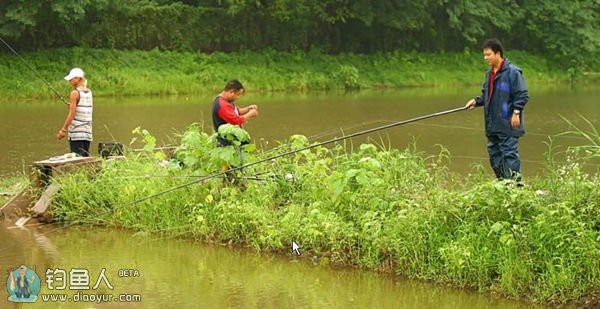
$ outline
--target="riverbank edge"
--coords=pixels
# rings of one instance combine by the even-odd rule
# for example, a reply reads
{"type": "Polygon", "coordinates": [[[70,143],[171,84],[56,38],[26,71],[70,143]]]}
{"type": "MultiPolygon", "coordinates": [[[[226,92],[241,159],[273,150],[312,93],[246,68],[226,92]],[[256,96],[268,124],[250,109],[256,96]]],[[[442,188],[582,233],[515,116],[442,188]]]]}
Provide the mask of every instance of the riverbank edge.
{"type": "MultiPolygon", "coordinates": [[[[540,179],[528,179],[528,189],[514,190],[501,183],[494,182],[481,170],[463,179],[448,179],[443,164],[445,151],[437,159],[421,157],[416,150],[378,149],[373,145],[363,144],[358,151],[346,153],[342,148],[335,150],[318,149],[298,157],[282,159],[276,166],[285,166],[287,178],[257,186],[252,183],[242,191],[215,183],[186,189],[178,196],[167,195],[124,209],[117,205],[129,205],[130,201],[179,185],[173,176],[186,171],[176,169],[156,170],[152,154],[149,162],[131,160],[116,162],[95,181],[77,175],[58,180],[65,190],[58,199],[57,216],[69,223],[83,215],[87,222],[137,228],[150,232],[173,234],[196,239],[213,239],[250,246],[259,251],[287,252],[289,239],[302,238],[305,246],[318,257],[324,257],[325,264],[357,265],[367,269],[394,270],[398,274],[418,279],[429,279],[459,287],[477,287],[481,290],[498,292],[512,298],[529,297],[531,301],[565,303],[583,297],[598,287],[593,262],[582,262],[581,256],[598,256],[600,252],[594,243],[597,232],[578,224],[584,221],[596,222],[588,216],[562,215],[563,208],[570,209],[581,199],[582,205],[588,205],[586,194],[597,195],[590,184],[599,180],[595,175],[588,179],[576,163],[563,166],[548,162],[551,176],[540,179]],[[548,258],[518,247],[540,247],[542,253],[562,239],[583,251],[580,255],[566,250],[555,250],[551,255],[578,262],[557,272],[553,269],[523,269],[520,261],[523,257],[535,264],[548,258]],[[461,265],[460,254],[480,254],[481,248],[499,253],[486,257],[487,263],[467,259],[482,277],[452,267],[461,265]],[[556,282],[543,284],[546,276],[564,275],[577,281],[583,269],[592,270],[586,285],[572,286],[567,278],[560,281],[568,291],[557,289],[556,282]],[[113,175],[135,175],[132,179],[121,182],[107,182],[113,175]],[[444,178],[451,183],[461,183],[457,190],[443,189],[444,178]],[[574,223],[582,237],[574,237],[566,229],[574,223]],[[288,181],[288,175],[303,175],[299,183],[288,181]],[[135,176],[147,173],[158,177],[141,180],[135,176]],[[536,234],[549,233],[557,237],[538,239],[536,234]],[[422,236],[428,234],[436,241],[430,243],[422,236]],[[113,209],[112,215],[106,216],[100,211],[113,209]],[[379,162],[386,162],[387,169],[381,169],[379,162]],[[329,170],[330,158],[337,162],[329,170]],[[566,196],[570,202],[565,206],[562,201],[566,196]],[[536,189],[545,189],[540,197],[536,189]],[[110,192],[115,193],[107,197],[103,192],[110,192]],[[365,179],[373,179],[375,186],[365,179]],[[98,213],[91,217],[83,214],[98,213]],[[500,274],[508,275],[497,280],[500,274]],[[426,262],[431,251],[431,260],[426,262]]],[[[195,159],[184,164],[193,170],[193,163],[204,162],[207,150],[191,144],[208,145],[193,127],[182,137],[183,157],[179,156],[185,163],[188,153],[195,159]]],[[[586,206],[579,210],[583,213],[597,211],[586,206]]],[[[292,145],[302,139],[292,137],[292,145]]]]}
{"type": "MultiPolygon", "coordinates": [[[[296,92],[370,89],[374,90],[412,88],[457,87],[481,85],[487,66],[479,52],[447,53],[423,53],[399,51],[369,55],[353,54],[330,55],[317,52],[301,52],[291,53],[271,51],[228,53],[199,53],[158,51],[123,51],[74,47],[48,50],[22,54],[23,59],[37,71],[32,71],[14,54],[0,54],[0,102],[58,97],[50,87],[66,98],[71,88],[63,79],[70,68],[75,66],[82,67],[96,96],[179,95],[185,95],[219,91],[229,79],[240,79],[250,92],[296,92]]],[[[574,75],[554,65],[550,58],[540,55],[517,51],[507,52],[507,58],[522,69],[528,84],[570,84],[574,77],[578,83],[597,83],[597,79],[586,77],[582,74],[574,75]]]]}
{"type": "MultiPolygon", "coordinates": [[[[344,268],[347,267],[403,277],[412,280],[424,281],[430,284],[445,286],[456,289],[464,289],[475,292],[478,292],[477,288],[468,286],[457,286],[445,281],[439,281],[428,279],[413,278],[400,274],[396,274],[393,267],[365,267],[355,263],[339,262],[340,261],[332,262],[326,257],[307,254],[303,254],[300,256],[295,256],[291,250],[272,248],[267,247],[260,250],[259,254],[270,254],[284,256],[309,261],[315,265],[324,266],[340,267],[344,268]]],[[[526,303],[549,305],[559,305],[569,307],[574,306],[578,308],[593,308],[600,305],[600,290],[592,291],[584,297],[564,303],[558,302],[536,302],[526,297],[513,297],[504,294],[500,291],[493,289],[484,292],[495,297],[500,297],[526,303]]],[[[199,237],[192,234],[186,236],[175,236],[178,238],[184,240],[198,241],[210,245],[224,246],[238,250],[245,250],[256,253],[256,248],[250,244],[244,242],[222,241],[215,237],[199,237]]],[[[22,189],[27,181],[27,178],[23,175],[17,175],[13,176],[4,176],[0,177],[0,192],[9,192],[15,194],[22,189]]],[[[107,228],[115,228],[130,231],[141,231],[148,232],[143,229],[137,229],[132,227],[91,224],[83,224],[79,223],[80,226],[107,228]]],[[[11,196],[4,198],[0,196],[0,205],[3,205],[11,196]]],[[[153,235],[161,235],[161,233],[153,232],[149,232],[153,235]]],[[[67,222],[57,223],[60,226],[65,223],[71,225],[67,222]]],[[[393,266],[394,262],[390,260],[389,265],[393,266]]]]}

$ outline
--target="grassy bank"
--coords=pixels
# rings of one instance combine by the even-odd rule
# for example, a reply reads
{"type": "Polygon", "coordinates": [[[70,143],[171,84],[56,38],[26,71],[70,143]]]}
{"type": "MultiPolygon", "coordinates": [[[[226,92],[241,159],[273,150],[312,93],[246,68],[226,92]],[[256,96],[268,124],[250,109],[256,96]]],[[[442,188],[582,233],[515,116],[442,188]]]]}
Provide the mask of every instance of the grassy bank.
{"type": "MultiPolygon", "coordinates": [[[[333,263],[393,272],[408,277],[429,280],[543,302],[565,302],[588,297],[600,289],[600,174],[586,174],[581,168],[581,159],[573,155],[563,167],[548,159],[548,171],[544,179],[528,180],[526,188],[516,188],[513,184],[493,181],[478,168],[468,176],[454,176],[447,173],[449,154],[442,149],[438,156],[426,158],[413,147],[405,150],[385,149],[368,143],[354,148],[339,144],[331,148],[319,147],[246,169],[244,175],[256,175],[260,180],[241,181],[243,185],[226,184],[222,178],[196,184],[132,205],[131,202],[220,170],[223,163],[238,164],[239,157],[233,150],[213,147],[215,139],[193,126],[181,138],[181,147],[176,156],[185,167],[174,161],[163,161],[164,155],[149,152],[120,161],[109,161],[93,179],[84,174],[70,175],[57,179],[63,187],[55,202],[55,217],[66,222],[78,220],[85,224],[100,224],[252,247],[258,251],[289,252],[292,239],[301,246],[305,256],[317,256],[320,264],[333,263]]],[[[299,149],[308,143],[303,136],[293,136],[281,148],[270,153],[274,155],[290,149],[299,149]]],[[[264,157],[253,153],[249,146],[246,162],[264,157]]],[[[138,131],[151,149],[153,140],[146,132],[138,131]]],[[[598,148],[586,149],[598,156],[598,148]]]]}
{"type": "MultiPolygon", "coordinates": [[[[44,79],[66,97],[71,87],[62,79],[71,67],[80,66],[87,72],[90,86],[97,95],[151,95],[199,93],[221,89],[226,81],[234,78],[239,79],[252,91],[296,91],[362,88],[440,86],[450,87],[482,83],[486,66],[480,52],[426,54],[401,51],[371,55],[344,54],[333,56],[315,52],[286,53],[271,51],[256,53],[215,53],[211,54],[150,51],[120,51],[75,48],[51,50],[23,55],[24,59],[35,68],[44,79]]],[[[3,53],[0,57],[0,97],[4,100],[54,96],[47,86],[13,54],[3,53]]],[[[568,82],[571,76],[565,71],[555,66],[544,56],[512,51],[506,55],[524,70],[527,83],[549,83],[568,82]]]]}

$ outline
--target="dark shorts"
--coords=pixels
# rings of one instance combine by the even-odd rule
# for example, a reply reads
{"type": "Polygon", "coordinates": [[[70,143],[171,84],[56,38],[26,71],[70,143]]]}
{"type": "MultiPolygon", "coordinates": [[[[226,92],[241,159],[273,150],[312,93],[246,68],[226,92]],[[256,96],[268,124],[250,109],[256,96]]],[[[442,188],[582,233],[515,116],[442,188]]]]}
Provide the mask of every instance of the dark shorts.
{"type": "MultiPolygon", "coordinates": [[[[228,140],[221,137],[222,136],[217,135],[217,147],[221,147],[230,146],[234,144],[228,140]]],[[[241,143],[241,147],[250,143],[250,141],[245,141],[241,143]]]]}
{"type": "Polygon", "coordinates": [[[75,140],[77,141],[70,140],[69,143],[71,152],[79,154],[81,156],[85,157],[89,157],[89,153],[90,143],[92,142],[85,140],[75,140]]]}

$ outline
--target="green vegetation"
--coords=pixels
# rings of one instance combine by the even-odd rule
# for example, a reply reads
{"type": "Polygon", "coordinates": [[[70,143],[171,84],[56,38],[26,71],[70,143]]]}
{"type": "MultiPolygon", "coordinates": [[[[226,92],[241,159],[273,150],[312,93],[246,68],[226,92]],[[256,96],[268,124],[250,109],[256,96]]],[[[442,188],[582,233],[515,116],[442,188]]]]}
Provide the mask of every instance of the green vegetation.
{"type": "MultiPolygon", "coordinates": [[[[364,143],[354,150],[351,144],[337,144],[330,148],[318,147],[245,169],[243,175],[256,177],[261,180],[244,180],[241,173],[235,171],[225,179],[211,179],[202,183],[198,177],[220,171],[224,163],[239,164],[240,155],[234,149],[214,149],[215,137],[205,133],[197,126],[193,126],[181,135],[181,146],[175,155],[176,160],[167,161],[165,154],[148,152],[130,156],[125,160],[105,162],[103,170],[93,177],[82,173],[55,179],[63,186],[54,203],[55,218],[67,222],[116,226],[163,234],[249,246],[258,251],[288,252],[292,239],[301,244],[305,256],[318,256],[320,264],[336,263],[392,272],[409,277],[431,280],[543,302],[565,302],[592,295],[600,286],[600,176],[582,171],[583,161],[572,151],[564,165],[557,165],[549,154],[545,178],[530,180],[525,188],[517,188],[512,183],[491,181],[479,166],[470,176],[450,175],[446,169],[451,155],[442,148],[437,156],[425,157],[413,147],[402,151],[364,143]],[[132,202],[195,179],[198,183],[134,204],[132,202]]],[[[252,147],[243,148],[244,161],[248,162],[294,149],[301,149],[309,143],[304,136],[295,135],[270,153],[255,154],[252,147]]],[[[246,134],[231,126],[225,132],[242,140],[246,134]]],[[[149,132],[137,129],[136,134],[151,145],[153,140],[149,132]]]]}
{"type": "MultiPolygon", "coordinates": [[[[234,53],[230,54],[220,53],[204,54],[200,53],[148,51],[120,51],[74,48],[53,50],[23,55],[25,59],[56,89],[66,97],[72,87],[62,79],[72,66],[81,66],[87,74],[89,85],[97,96],[119,95],[213,93],[222,88],[227,80],[235,78],[240,79],[250,91],[300,91],[315,90],[397,87],[481,85],[486,67],[481,52],[447,53],[430,54],[400,51],[370,55],[344,54],[333,56],[314,51],[287,53],[274,51],[234,53]]],[[[51,97],[55,94],[14,55],[0,55],[0,92],[2,100],[12,100],[16,98],[51,97]]],[[[528,84],[566,82],[570,81],[570,75],[555,66],[545,57],[511,50],[506,55],[523,69],[528,84]]]]}
{"type": "MultiPolygon", "coordinates": [[[[238,78],[248,83],[252,90],[294,90],[372,87],[390,87],[473,84],[482,82],[484,65],[479,45],[487,38],[496,37],[505,43],[509,58],[523,68],[528,82],[574,81],[584,76],[596,77],[600,69],[599,2],[594,0],[570,1],[461,0],[437,1],[360,0],[356,1],[282,0],[274,1],[144,0],[60,1],[32,0],[5,0],[0,6],[0,36],[20,52],[37,52],[26,57],[46,79],[68,91],[60,79],[71,66],[82,66],[89,74],[98,94],[179,94],[220,89],[225,79],[238,78]]],[[[17,63],[7,47],[1,46],[0,51],[1,93],[5,99],[41,96],[49,93],[21,63],[17,63]]]]}
{"type": "Polygon", "coordinates": [[[154,48],[176,51],[228,52],[249,50],[258,51],[270,48],[281,51],[307,51],[314,48],[330,53],[352,52],[359,53],[372,53],[380,51],[413,50],[424,52],[452,51],[461,53],[466,46],[477,49],[485,38],[497,37],[503,40],[509,48],[552,55],[565,67],[579,68],[592,61],[598,62],[597,54],[600,47],[600,39],[597,34],[600,27],[600,3],[595,0],[559,0],[543,2],[528,0],[448,0],[444,1],[372,0],[341,1],[295,0],[262,1],[252,0],[225,1],[197,0],[172,1],[166,0],[118,0],[84,1],[6,0],[0,6],[0,35],[11,38],[19,49],[37,50],[49,48],[79,46],[83,47],[150,50],[154,48]]]}

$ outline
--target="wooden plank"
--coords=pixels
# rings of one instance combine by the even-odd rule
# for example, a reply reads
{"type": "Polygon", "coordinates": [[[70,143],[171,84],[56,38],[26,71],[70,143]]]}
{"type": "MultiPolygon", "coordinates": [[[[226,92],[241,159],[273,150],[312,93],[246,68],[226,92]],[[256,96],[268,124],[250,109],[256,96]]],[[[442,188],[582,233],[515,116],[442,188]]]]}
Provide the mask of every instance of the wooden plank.
{"type": "Polygon", "coordinates": [[[52,177],[63,175],[80,169],[91,169],[93,173],[99,171],[101,167],[102,161],[100,158],[94,157],[77,157],[61,160],[43,160],[34,162],[30,167],[30,182],[33,187],[42,189],[50,183],[52,177]]]}
{"type": "Polygon", "coordinates": [[[82,157],[66,158],[56,157],[55,159],[51,158],[46,160],[37,161],[32,164],[35,166],[44,166],[53,167],[67,165],[72,164],[70,165],[77,164],[90,163],[96,161],[100,161],[100,159],[95,157],[82,157]]]}
{"type": "Polygon", "coordinates": [[[93,158],[93,160],[89,160],[80,162],[76,164],[72,164],[70,163],[62,165],[52,167],[51,177],[55,177],[77,171],[81,169],[84,169],[93,173],[95,173],[99,171],[101,167],[102,160],[98,158],[93,158]]]}
{"type": "Polygon", "coordinates": [[[35,204],[31,209],[35,214],[40,215],[44,214],[47,211],[51,204],[51,200],[53,196],[57,193],[60,188],[60,185],[55,183],[51,183],[42,194],[38,201],[35,204]]]}
{"type": "Polygon", "coordinates": [[[28,223],[30,221],[31,217],[29,216],[27,217],[22,217],[18,219],[15,223],[16,226],[18,227],[22,227],[28,223]]]}
{"type": "Polygon", "coordinates": [[[52,198],[60,189],[60,185],[51,183],[52,178],[58,176],[80,170],[84,170],[92,175],[101,169],[103,160],[96,157],[74,157],[69,154],[44,160],[34,162],[30,167],[30,184],[25,188],[14,196],[0,208],[0,213],[5,219],[16,222],[17,226],[21,226],[43,222],[52,222],[52,212],[50,211],[52,198]]]}

